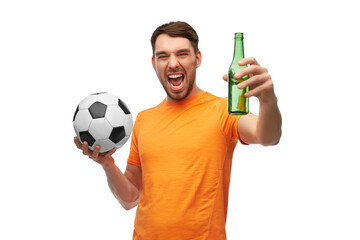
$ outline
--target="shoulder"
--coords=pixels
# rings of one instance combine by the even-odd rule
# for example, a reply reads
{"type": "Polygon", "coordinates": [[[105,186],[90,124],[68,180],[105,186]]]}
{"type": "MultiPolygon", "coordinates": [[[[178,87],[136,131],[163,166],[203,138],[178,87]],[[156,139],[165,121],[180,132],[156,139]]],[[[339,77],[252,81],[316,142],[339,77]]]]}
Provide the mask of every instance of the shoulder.
{"type": "Polygon", "coordinates": [[[203,98],[209,100],[209,101],[213,101],[221,99],[223,99],[223,98],[212,94],[208,92],[204,91],[203,98]]]}
{"type": "Polygon", "coordinates": [[[227,97],[222,97],[216,96],[207,92],[206,92],[205,96],[206,102],[207,102],[216,108],[217,111],[222,110],[226,110],[227,108],[227,97]]]}
{"type": "Polygon", "coordinates": [[[228,98],[226,97],[221,97],[215,96],[211,94],[207,94],[208,101],[209,105],[209,110],[213,113],[216,118],[218,127],[226,138],[233,140],[237,140],[238,139],[237,128],[237,123],[239,119],[240,115],[231,115],[228,113],[227,106],[227,102],[228,98]]]}
{"type": "Polygon", "coordinates": [[[202,111],[207,111],[208,114],[212,113],[211,112],[217,115],[219,115],[219,112],[227,112],[227,97],[220,97],[212,94],[208,92],[204,91],[201,96],[201,99],[200,97],[195,105],[196,106],[198,106],[202,108],[202,111]]]}
{"type": "Polygon", "coordinates": [[[219,125],[224,125],[228,124],[230,119],[234,120],[232,121],[237,121],[239,117],[240,116],[235,115],[232,115],[228,114],[227,106],[228,98],[226,97],[219,97],[209,93],[204,94],[204,98],[203,102],[206,102],[207,107],[208,111],[209,111],[216,115],[216,117],[221,124],[219,125]]]}
{"type": "Polygon", "coordinates": [[[213,105],[216,106],[220,104],[222,104],[222,102],[227,103],[227,98],[221,97],[219,97],[207,92],[206,93],[205,91],[203,96],[202,101],[213,105]]]}

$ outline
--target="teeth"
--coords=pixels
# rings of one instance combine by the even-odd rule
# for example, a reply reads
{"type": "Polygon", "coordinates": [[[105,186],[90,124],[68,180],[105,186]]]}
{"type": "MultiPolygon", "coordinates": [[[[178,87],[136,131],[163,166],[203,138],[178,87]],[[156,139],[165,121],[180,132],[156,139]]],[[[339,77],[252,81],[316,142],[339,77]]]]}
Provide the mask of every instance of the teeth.
{"type": "Polygon", "coordinates": [[[177,75],[170,75],[167,77],[172,78],[178,78],[182,76],[183,75],[179,74],[177,75]]]}

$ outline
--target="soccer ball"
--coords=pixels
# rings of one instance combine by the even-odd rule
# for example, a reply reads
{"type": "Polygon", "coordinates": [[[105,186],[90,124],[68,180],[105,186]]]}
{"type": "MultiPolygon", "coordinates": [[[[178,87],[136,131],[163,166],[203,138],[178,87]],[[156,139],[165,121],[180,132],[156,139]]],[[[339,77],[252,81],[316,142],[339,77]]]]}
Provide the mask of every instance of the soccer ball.
{"type": "Polygon", "coordinates": [[[95,145],[101,145],[100,153],[104,153],[114,148],[121,148],[129,138],[133,127],[133,121],[132,116],[126,104],[114,95],[109,93],[96,93],[88,96],[80,102],[75,112],[73,119],[73,125],[77,136],[82,144],[85,140],[88,144],[90,150],[94,150],[95,145]]]}

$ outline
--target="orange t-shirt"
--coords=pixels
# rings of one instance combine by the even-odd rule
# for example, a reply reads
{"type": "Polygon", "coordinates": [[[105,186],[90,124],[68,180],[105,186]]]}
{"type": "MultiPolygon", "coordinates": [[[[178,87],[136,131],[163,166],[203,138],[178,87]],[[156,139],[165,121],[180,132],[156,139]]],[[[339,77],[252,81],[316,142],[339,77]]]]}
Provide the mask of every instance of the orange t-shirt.
{"type": "Polygon", "coordinates": [[[133,239],[158,240],[198,240],[202,239],[215,240],[226,239],[225,226],[227,211],[231,166],[233,152],[239,138],[237,131],[237,122],[240,116],[228,115],[227,110],[227,99],[214,96],[203,91],[188,100],[172,103],[164,101],[157,106],[139,113],[134,125],[128,163],[142,167],[143,188],[137,210],[134,227],[133,239]]]}

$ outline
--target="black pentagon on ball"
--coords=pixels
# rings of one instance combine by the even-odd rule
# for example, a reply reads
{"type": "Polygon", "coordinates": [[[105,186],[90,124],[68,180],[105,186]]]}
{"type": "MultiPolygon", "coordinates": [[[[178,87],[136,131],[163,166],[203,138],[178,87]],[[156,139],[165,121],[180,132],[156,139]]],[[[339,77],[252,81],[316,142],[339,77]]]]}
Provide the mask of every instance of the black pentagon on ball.
{"type": "Polygon", "coordinates": [[[77,106],[77,108],[74,114],[73,121],[75,121],[76,116],[79,110],[79,106],[77,106]]]}
{"type": "Polygon", "coordinates": [[[118,143],[126,136],[125,129],[123,126],[119,126],[121,127],[117,127],[113,128],[113,129],[110,135],[109,139],[113,142],[117,144],[118,143]]]}
{"type": "Polygon", "coordinates": [[[118,98],[118,103],[119,107],[123,110],[125,114],[130,114],[130,112],[128,108],[124,102],[119,99],[118,98]]]}
{"type": "Polygon", "coordinates": [[[93,103],[88,109],[93,119],[99,118],[103,118],[105,115],[107,107],[106,105],[102,103],[97,101],[98,102],[93,103]]]}
{"type": "Polygon", "coordinates": [[[83,143],[85,141],[87,142],[89,146],[93,146],[94,142],[95,144],[95,140],[94,137],[87,131],[83,131],[85,132],[80,132],[79,135],[80,139],[83,143]]]}

